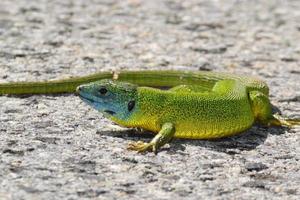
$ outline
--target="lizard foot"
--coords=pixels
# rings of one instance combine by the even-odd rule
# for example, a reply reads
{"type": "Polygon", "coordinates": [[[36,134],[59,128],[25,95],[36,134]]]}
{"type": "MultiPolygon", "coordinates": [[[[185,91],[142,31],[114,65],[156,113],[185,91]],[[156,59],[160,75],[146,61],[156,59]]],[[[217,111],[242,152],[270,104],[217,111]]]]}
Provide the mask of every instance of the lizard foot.
{"type": "Polygon", "coordinates": [[[136,142],[129,143],[129,144],[127,148],[127,149],[136,151],[140,153],[143,152],[147,151],[151,151],[152,150],[156,155],[157,151],[155,144],[151,142],[149,143],[147,143],[140,141],[136,142]]]}
{"type": "Polygon", "coordinates": [[[274,114],[271,119],[268,120],[265,124],[268,126],[273,126],[271,125],[278,126],[285,126],[289,128],[291,128],[291,127],[296,125],[300,125],[300,119],[294,119],[284,118],[281,116],[277,114],[274,114]]]}
{"type": "Polygon", "coordinates": [[[129,150],[134,150],[139,152],[152,151],[156,154],[157,154],[158,149],[164,145],[169,141],[171,140],[175,133],[175,128],[173,124],[171,123],[165,123],[162,127],[158,134],[150,141],[152,142],[146,143],[141,141],[130,143],[128,147],[129,150]]]}

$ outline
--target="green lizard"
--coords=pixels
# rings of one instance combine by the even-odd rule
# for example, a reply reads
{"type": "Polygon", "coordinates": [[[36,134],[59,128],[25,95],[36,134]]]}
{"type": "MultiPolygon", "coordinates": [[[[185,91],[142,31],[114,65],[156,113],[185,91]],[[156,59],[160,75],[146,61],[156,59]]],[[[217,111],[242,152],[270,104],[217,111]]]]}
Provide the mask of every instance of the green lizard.
{"type": "Polygon", "coordinates": [[[266,83],[258,79],[245,76],[216,72],[159,71],[125,71],[120,73],[113,73],[105,72],[83,77],[73,78],[63,80],[40,82],[25,82],[0,84],[0,94],[39,94],[73,92],[77,91],[81,99],[102,113],[108,118],[120,125],[127,127],[138,127],[158,133],[148,144],[141,141],[129,144],[129,148],[140,152],[151,150],[156,153],[159,148],[170,141],[174,137],[178,138],[209,139],[231,136],[250,128],[255,121],[268,126],[275,125],[283,125],[287,126],[300,124],[300,120],[285,119],[272,114],[271,105],[268,95],[269,89],[266,83]],[[171,88],[166,91],[155,87],[171,88]]]}

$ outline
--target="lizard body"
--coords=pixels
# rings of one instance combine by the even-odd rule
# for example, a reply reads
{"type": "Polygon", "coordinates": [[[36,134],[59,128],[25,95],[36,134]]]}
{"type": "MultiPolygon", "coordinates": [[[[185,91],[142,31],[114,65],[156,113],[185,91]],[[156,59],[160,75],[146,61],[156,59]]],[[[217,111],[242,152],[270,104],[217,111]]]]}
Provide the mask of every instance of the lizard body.
{"type": "Polygon", "coordinates": [[[150,143],[139,142],[130,144],[129,149],[140,151],[151,150],[155,151],[174,137],[181,138],[202,139],[221,138],[239,133],[249,128],[256,121],[266,125],[286,125],[299,124],[299,120],[282,119],[272,114],[270,101],[268,97],[269,89],[266,83],[258,79],[244,76],[217,72],[159,71],[126,71],[119,73],[111,73],[105,72],[83,77],[55,81],[12,83],[0,84],[0,94],[36,94],[74,92],[76,87],[79,95],[85,102],[101,112],[108,118],[117,123],[126,127],[140,127],[158,133],[150,143]],[[166,90],[156,89],[152,87],[166,87],[172,89],[166,90]]]}
{"type": "Polygon", "coordinates": [[[247,95],[245,88],[233,81],[229,82],[221,81],[210,93],[171,91],[164,91],[157,89],[143,87],[137,88],[137,95],[136,106],[138,110],[129,118],[127,126],[140,127],[155,132],[159,132],[161,125],[167,122],[172,122],[176,128],[175,137],[181,138],[204,139],[218,138],[228,136],[246,129],[252,125],[254,118],[248,98],[245,98],[247,95]],[[227,91],[220,91],[220,87],[217,86],[223,84],[227,84],[227,91]],[[235,115],[241,116],[238,119],[235,115]]]}

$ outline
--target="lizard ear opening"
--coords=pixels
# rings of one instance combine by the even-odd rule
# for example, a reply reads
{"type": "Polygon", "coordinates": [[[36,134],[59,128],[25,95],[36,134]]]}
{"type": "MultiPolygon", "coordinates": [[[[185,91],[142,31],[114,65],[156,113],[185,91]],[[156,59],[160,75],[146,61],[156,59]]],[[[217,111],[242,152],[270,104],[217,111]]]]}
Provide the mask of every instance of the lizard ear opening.
{"type": "Polygon", "coordinates": [[[128,110],[129,112],[132,111],[135,106],[135,102],[136,101],[132,100],[128,102],[128,110]]]}

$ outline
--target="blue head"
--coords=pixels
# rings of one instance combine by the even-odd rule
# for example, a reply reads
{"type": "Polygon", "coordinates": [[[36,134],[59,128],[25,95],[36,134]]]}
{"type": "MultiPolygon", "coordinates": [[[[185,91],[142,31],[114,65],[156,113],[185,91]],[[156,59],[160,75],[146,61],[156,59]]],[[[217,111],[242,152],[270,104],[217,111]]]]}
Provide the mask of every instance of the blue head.
{"type": "Polygon", "coordinates": [[[88,84],[80,85],[76,90],[82,100],[94,108],[102,113],[108,118],[113,119],[120,122],[126,121],[132,114],[136,109],[137,90],[137,86],[129,83],[127,83],[104,79],[99,81],[93,82],[88,84]]]}

